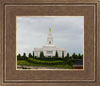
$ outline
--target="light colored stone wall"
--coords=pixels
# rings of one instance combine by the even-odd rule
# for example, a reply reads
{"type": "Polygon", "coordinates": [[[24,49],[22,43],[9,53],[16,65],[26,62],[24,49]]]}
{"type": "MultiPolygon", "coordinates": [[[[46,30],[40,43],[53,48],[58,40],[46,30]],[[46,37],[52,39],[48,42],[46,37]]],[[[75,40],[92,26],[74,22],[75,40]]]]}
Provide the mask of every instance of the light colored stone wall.
{"type": "Polygon", "coordinates": [[[55,56],[57,50],[58,53],[58,56],[62,58],[62,50],[64,53],[64,58],[66,55],[66,49],[61,48],[57,48],[54,46],[55,47],[50,47],[46,46],[48,47],[45,46],[44,48],[40,48],[39,50],[39,48],[35,48],[34,51],[34,56],[39,57],[40,57],[40,52],[42,51],[43,52],[45,57],[51,56],[51,57],[55,56]],[[47,51],[53,51],[53,53],[51,54],[47,54],[46,50],[47,51]]]}

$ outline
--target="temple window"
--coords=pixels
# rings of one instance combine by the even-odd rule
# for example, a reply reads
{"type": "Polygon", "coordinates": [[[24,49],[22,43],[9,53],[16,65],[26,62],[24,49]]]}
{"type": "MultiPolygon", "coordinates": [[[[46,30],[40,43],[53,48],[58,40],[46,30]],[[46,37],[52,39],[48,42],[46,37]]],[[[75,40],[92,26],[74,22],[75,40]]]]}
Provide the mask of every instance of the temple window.
{"type": "Polygon", "coordinates": [[[46,51],[47,54],[52,54],[54,52],[52,51],[46,51]]]}

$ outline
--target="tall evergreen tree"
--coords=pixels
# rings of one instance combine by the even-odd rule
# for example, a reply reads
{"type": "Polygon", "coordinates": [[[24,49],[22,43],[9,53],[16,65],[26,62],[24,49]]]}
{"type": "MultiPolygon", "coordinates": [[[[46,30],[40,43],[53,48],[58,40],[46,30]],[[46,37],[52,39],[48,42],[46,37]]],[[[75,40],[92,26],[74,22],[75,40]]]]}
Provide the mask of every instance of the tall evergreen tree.
{"type": "Polygon", "coordinates": [[[67,53],[67,58],[69,58],[69,53],[67,53]]]}
{"type": "Polygon", "coordinates": [[[26,61],[27,59],[26,53],[23,53],[23,57],[26,61]]]}
{"type": "Polygon", "coordinates": [[[58,52],[56,50],[55,58],[58,58],[58,52]]]}
{"type": "Polygon", "coordinates": [[[64,58],[64,51],[62,51],[62,58],[64,58]]]}
{"type": "Polygon", "coordinates": [[[26,57],[26,53],[23,53],[23,57],[26,57]]]}
{"type": "Polygon", "coordinates": [[[34,59],[34,50],[33,52],[33,56],[32,56],[34,59]]]}
{"type": "Polygon", "coordinates": [[[72,56],[73,59],[77,59],[77,56],[74,52],[72,56]]]}
{"type": "Polygon", "coordinates": [[[81,59],[83,59],[83,53],[81,56],[81,59]]]}
{"type": "Polygon", "coordinates": [[[80,52],[78,55],[78,59],[82,59],[81,58],[80,52]]]}
{"type": "Polygon", "coordinates": [[[21,60],[22,58],[21,54],[18,54],[17,56],[17,60],[21,60]]]}
{"type": "Polygon", "coordinates": [[[40,58],[44,58],[44,53],[42,52],[40,52],[40,58]]]}
{"type": "Polygon", "coordinates": [[[32,58],[32,54],[30,52],[28,56],[30,58],[32,58]]]}
{"type": "Polygon", "coordinates": [[[67,53],[67,55],[65,57],[66,60],[69,59],[70,55],[69,57],[69,53],[67,53]]]}
{"type": "Polygon", "coordinates": [[[21,54],[18,54],[17,57],[21,57],[21,54]]]}

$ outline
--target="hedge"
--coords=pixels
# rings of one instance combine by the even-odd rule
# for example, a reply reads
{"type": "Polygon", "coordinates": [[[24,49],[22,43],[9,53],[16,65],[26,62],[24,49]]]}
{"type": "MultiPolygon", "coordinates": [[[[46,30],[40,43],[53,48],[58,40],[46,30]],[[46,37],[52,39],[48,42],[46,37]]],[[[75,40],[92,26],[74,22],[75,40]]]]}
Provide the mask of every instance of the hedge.
{"type": "Polygon", "coordinates": [[[31,58],[28,58],[28,60],[30,63],[41,64],[52,65],[63,64],[65,62],[63,61],[43,61],[31,58]]]}

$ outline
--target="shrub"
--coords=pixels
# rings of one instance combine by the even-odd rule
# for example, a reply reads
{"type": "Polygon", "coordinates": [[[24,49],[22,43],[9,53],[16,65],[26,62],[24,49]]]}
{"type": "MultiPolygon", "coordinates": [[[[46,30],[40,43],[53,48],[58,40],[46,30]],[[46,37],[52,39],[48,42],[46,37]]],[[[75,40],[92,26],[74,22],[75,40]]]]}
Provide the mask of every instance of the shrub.
{"type": "Polygon", "coordinates": [[[31,63],[41,64],[50,65],[54,65],[63,64],[65,62],[60,60],[61,61],[57,60],[59,61],[43,61],[31,58],[28,58],[28,61],[31,63]]]}

